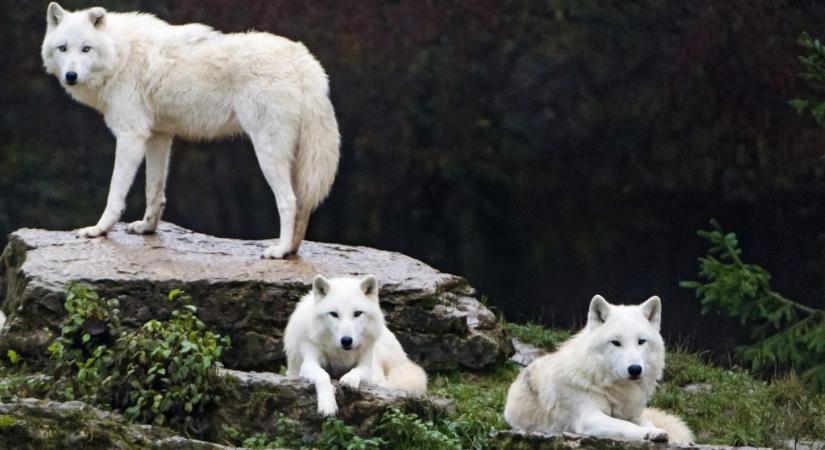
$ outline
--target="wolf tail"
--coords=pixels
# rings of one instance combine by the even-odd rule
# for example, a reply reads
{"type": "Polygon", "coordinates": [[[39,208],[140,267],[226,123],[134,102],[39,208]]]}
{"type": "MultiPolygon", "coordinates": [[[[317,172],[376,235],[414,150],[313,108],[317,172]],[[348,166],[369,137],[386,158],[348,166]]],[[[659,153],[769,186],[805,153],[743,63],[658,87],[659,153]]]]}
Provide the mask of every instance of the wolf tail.
{"type": "Polygon", "coordinates": [[[331,188],[337,172],[340,155],[340,137],[337,120],[329,95],[328,77],[320,65],[307,51],[305,57],[310,68],[302,75],[301,121],[297,146],[292,172],[293,187],[297,200],[297,218],[293,248],[297,249],[305,235],[310,213],[325,199],[331,188]]]}
{"type": "Polygon", "coordinates": [[[386,375],[385,387],[410,391],[417,393],[425,393],[427,389],[427,374],[422,368],[405,357],[403,359],[398,357],[392,366],[384,368],[386,375]]]}
{"type": "Polygon", "coordinates": [[[676,416],[667,413],[657,408],[645,408],[640,418],[649,420],[657,427],[666,431],[670,442],[680,444],[694,442],[694,436],[692,432],[682,419],[676,416]]]}

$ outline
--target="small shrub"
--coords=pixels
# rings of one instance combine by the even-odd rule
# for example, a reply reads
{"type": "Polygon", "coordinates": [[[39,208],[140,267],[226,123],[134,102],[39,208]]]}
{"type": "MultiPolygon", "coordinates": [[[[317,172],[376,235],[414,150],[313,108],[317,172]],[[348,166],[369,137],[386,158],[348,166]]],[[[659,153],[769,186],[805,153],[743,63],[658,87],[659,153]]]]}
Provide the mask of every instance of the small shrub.
{"type": "Polygon", "coordinates": [[[386,442],[382,439],[377,437],[367,438],[359,436],[353,427],[347,425],[340,419],[334,417],[325,419],[322,425],[321,431],[316,437],[313,446],[327,450],[380,450],[386,442]]]}
{"type": "Polygon", "coordinates": [[[164,425],[169,419],[180,419],[189,420],[194,413],[202,412],[205,405],[218,400],[211,388],[217,380],[217,369],[222,366],[220,358],[225,348],[229,346],[229,338],[219,336],[208,330],[196,316],[197,308],[190,303],[190,297],[175,289],[169,295],[170,301],[177,303],[178,308],[173,311],[170,319],[164,322],[153,320],[148,321],[138,330],[124,334],[116,343],[113,374],[117,376],[114,388],[114,407],[123,409],[125,416],[131,420],[164,425]]]}
{"type": "Polygon", "coordinates": [[[103,300],[86,285],[75,284],[68,287],[66,305],[67,314],[60,335],[49,347],[55,380],[50,395],[65,400],[81,400],[92,404],[121,410],[129,420],[149,423],[174,425],[189,430],[193,424],[193,417],[218,398],[213,392],[222,353],[229,345],[229,338],[214,334],[196,316],[196,307],[190,303],[190,298],[177,289],[169,293],[169,300],[176,305],[168,321],[151,320],[136,330],[121,332],[116,300],[103,300]]]}
{"type": "Polygon", "coordinates": [[[699,258],[699,281],[686,281],[679,283],[682,287],[695,290],[697,298],[701,301],[703,313],[720,312],[739,319],[742,324],[750,326],[753,343],[738,348],[737,353],[754,370],[767,372],[777,370],[798,372],[805,383],[825,392],[825,310],[816,309],[786,298],[770,287],[770,274],[758,265],[744,263],[741,257],[742,252],[735,234],[724,232],[716,221],[711,221],[713,229],[708,231],[701,230],[697,233],[708,240],[711,246],[707,256],[699,258]]]}
{"type": "Polygon", "coordinates": [[[118,317],[118,301],[114,299],[103,299],[86,284],[74,283],[67,286],[64,307],[68,313],[63,322],[60,336],[49,345],[48,350],[52,364],[51,369],[55,381],[52,387],[52,395],[62,400],[81,400],[91,404],[109,404],[111,400],[111,389],[113,378],[107,375],[112,363],[112,354],[111,347],[120,334],[120,323],[118,317]]]}
{"type": "Polygon", "coordinates": [[[401,450],[462,450],[461,441],[456,432],[449,422],[441,430],[431,421],[425,420],[414,414],[407,414],[394,407],[384,413],[381,422],[375,432],[391,444],[389,448],[401,450]]]}
{"type": "MultiPolygon", "coordinates": [[[[825,92],[825,45],[818,39],[805,32],[803,32],[798,39],[798,43],[804,52],[804,54],[798,57],[802,70],[798,75],[805,80],[813,91],[821,95],[825,92]]],[[[825,128],[825,100],[819,99],[795,99],[790,101],[790,105],[794,108],[801,114],[808,111],[819,126],[825,128]]]]}

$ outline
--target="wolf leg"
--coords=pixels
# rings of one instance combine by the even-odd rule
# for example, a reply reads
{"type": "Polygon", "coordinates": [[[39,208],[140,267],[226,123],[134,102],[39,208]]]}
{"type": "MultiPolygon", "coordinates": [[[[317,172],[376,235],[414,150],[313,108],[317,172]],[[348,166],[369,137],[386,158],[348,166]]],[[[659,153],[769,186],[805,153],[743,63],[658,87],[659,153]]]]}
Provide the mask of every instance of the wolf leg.
{"type": "Polygon", "coordinates": [[[264,252],[264,258],[275,259],[283,258],[291,252],[296,221],[297,201],[292,185],[291,174],[291,169],[295,144],[295,136],[291,136],[285,131],[274,136],[263,133],[256,135],[251,135],[257,158],[266,179],[276,198],[280,223],[280,232],[277,244],[267,247],[264,252]]]}
{"type": "Polygon", "coordinates": [[[370,382],[371,378],[373,361],[373,348],[363,353],[357,365],[339,379],[339,384],[355,389],[359,387],[362,382],[370,382]]]}
{"type": "Polygon", "coordinates": [[[116,153],[114,167],[106,207],[97,224],[77,230],[78,237],[87,237],[91,238],[105,235],[119,220],[125,208],[126,197],[139,167],[144,157],[146,149],[146,139],[143,135],[131,134],[117,135],[116,153]]]}
{"type": "Polygon", "coordinates": [[[136,234],[146,234],[154,232],[161,218],[166,201],[165,190],[172,139],[171,135],[160,133],[154,133],[146,142],[146,208],[143,220],[133,222],[128,225],[127,231],[136,234]]]}
{"type": "Polygon", "coordinates": [[[305,344],[306,351],[300,371],[300,376],[306,379],[314,384],[316,390],[318,406],[317,409],[318,413],[323,416],[331,416],[336,414],[337,410],[337,404],[335,398],[335,389],[331,382],[329,375],[320,365],[314,351],[305,344]]]}
{"type": "Polygon", "coordinates": [[[624,440],[649,440],[657,442],[667,442],[668,436],[664,430],[657,428],[648,428],[639,426],[631,422],[615,418],[598,411],[592,411],[580,418],[574,431],[578,433],[611,439],[624,440]]]}

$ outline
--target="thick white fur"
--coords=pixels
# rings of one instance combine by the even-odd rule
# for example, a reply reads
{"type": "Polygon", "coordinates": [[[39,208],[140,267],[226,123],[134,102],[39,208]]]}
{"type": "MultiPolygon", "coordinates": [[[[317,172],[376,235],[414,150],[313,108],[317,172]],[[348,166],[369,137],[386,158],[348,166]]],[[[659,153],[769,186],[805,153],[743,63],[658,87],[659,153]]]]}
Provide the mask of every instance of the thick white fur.
{"type": "Polygon", "coordinates": [[[146,211],[143,220],[131,223],[127,229],[133,233],[153,233],[165,206],[165,183],[172,140],[176,136],[192,139],[215,139],[244,133],[251,138],[259,164],[276,198],[281,226],[278,244],[266,248],[264,257],[281,258],[297,250],[305,234],[310,212],[327,196],[338,168],[340,135],[328,92],[327,73],[302,43],[266,33],[223,34],[201,24],[173,26],[153,16],[139,13],[110,13],[99,7],[70,12],[51,2],[47,11],[47,28],[41,52],[46,70],[57,77],[70,96],[102,113],[106,123],[117,139],[115,163],[106,208],[97,224],[77,231],[81,237],[95,237],[107,233],[120,218],[125,207],[125,198],[142,161],[146,160],[146,211]],[[71,71],[75,85],[67,78],[71,71]]]}
{"type": "Polygon", "coordinates": [[[379,303],[377,282],[372,275],[362,278],[335,278],[327,279],[319,275],[314,280],[312,290],[303,297],[290,317],[284,334],[284,345],[288,363],[288,375],[306,378],[315,384],[318,400],[318,412],[323,415],[333,415],[338,411],[331,378],[339,377],[339,384],[355,388],[364,383],[422,393],[427,391],[427,373],[408,358],[394,334],[386,327],[379,303]],[[346,350],[342,344],[343,337],[352,338],[352,347],[346,350]]]}
{"type": "Polygon", "coordinates": [[[622,440],[647,440],[686,443],[693,441],[693,434],[681,419],[653,408],[645,407],[662,375],[665,362],[665,347],[660,333],[661,303],[659,297],[652,297],[642,304],[634,306],[611,305],[598,295],[591,301],[587,325],[582,331],[562,345],[558,351],[541,357],[521,371],[509,390],[504,413],[506,421],[514,428],[542,432],[569,432],[622,440]],[[630,373],[630,366],[641,366],[641,374],[634,380],[630,373]]]}

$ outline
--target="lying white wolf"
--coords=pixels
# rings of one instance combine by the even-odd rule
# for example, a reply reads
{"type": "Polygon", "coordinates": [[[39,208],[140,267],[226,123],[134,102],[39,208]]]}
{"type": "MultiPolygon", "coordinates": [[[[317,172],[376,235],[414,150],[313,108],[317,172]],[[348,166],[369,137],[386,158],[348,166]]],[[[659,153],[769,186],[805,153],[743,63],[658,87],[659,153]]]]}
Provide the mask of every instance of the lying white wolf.
{"type": "Polygon", "coordinates": [[[146,159],[146,210],[143,220],[129,224],[128,231],[141,234],[155,231],[165,204],[165,184],[172,140],[176,136],[193,139],[213,139],[245,133],[251,138],[261,169],[276,198],[280,220],[279,242],[265,249],[264,257],[281,258],[296,251],[303,240],[311,211],[327,196],[337,171],[340,136],[329,94],[326,72],[303,44],[267,33],[223,34],[201,24],[174,26],[145,13],[110,13],[99,7],[68,13],[56,3],[48,4],[47,28],[41,52],[46,70],[57,77],[71,97],[99,111],[117,140],[115,162],[106,208],[97,224],[77,231],[80,237],[94,237],[104,235],[118,222],[124,210],[126,196],[141,162],[146,159]]]}
{"type": "Polygon", "coordinates": [[[385,325],[383,314],[379,306],[378,283],[372,275],[361,278],[337,278],[327,279],[319,275],[314,278],[312,290],[299,303],[289,319],[284,336],[284,345],[288,362],[288,375],[306,378],[315,384],[318,401],[318,412],[323,415],[335,415],[337,407],[331,378],[339,378],[339,384],[355,388],[364,383],[423,393],[427,387],[427,376],[423,369],[409,360],[395,336],[385,325]]]}
{"type": "Polygon", "coordinates": [[[634,306],[611,305],[598,295],[591,300],[586,328],[563,344],[558,351],[541,357],[521,371],[509,390],[504,413],[506,421],[514,428],[540,432],[570,432],[620,440],[647,440],[686,443],[693,441],[693,434],[679,418],[645,406],[654,392],[665,366],[665,347],[660,333],[661,303],[659,297],[652,297],[642,304],[634,306]]]}

